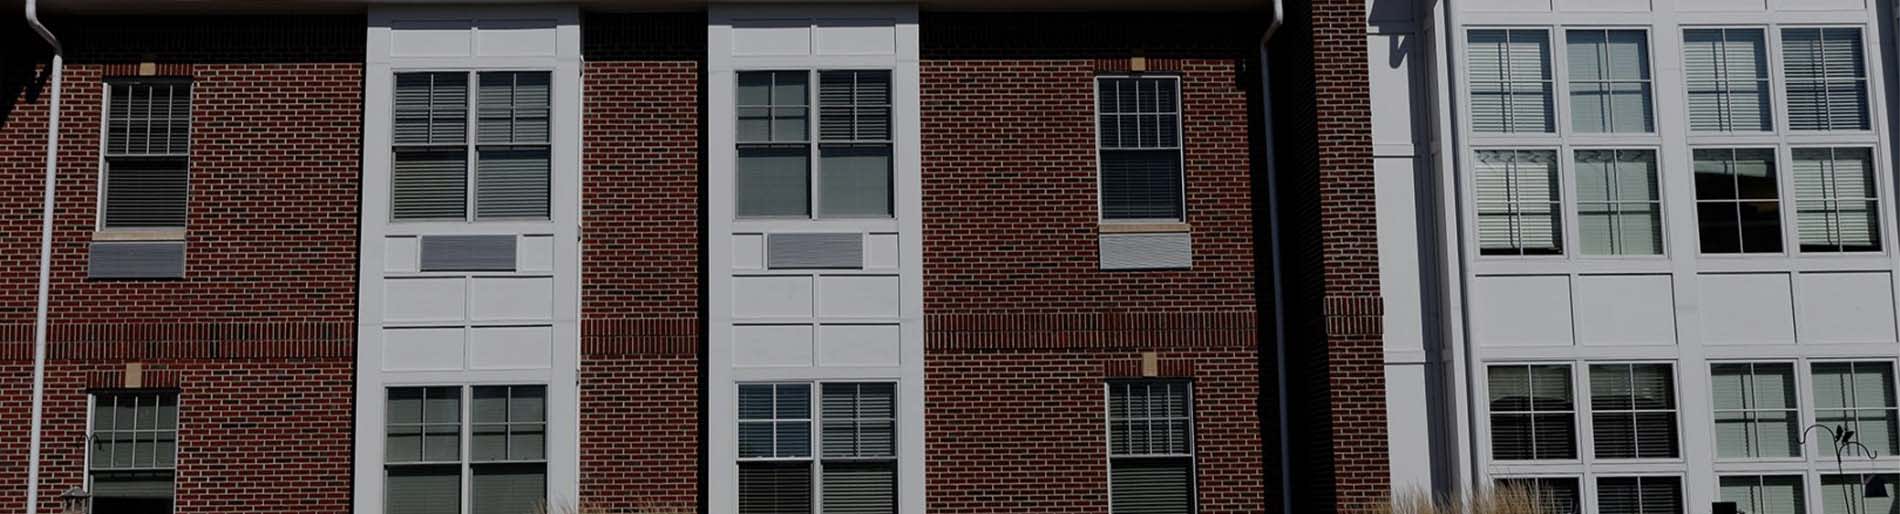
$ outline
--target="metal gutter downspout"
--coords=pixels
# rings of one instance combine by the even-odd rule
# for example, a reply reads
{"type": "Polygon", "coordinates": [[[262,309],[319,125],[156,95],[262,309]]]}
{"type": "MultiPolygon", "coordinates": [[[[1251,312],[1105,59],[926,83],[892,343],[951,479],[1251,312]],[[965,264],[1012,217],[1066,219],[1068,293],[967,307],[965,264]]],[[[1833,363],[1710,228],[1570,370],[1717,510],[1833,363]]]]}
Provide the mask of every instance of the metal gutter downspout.
{"type": "Polygon", "coordinates": [[[1278,416],[1282,513],[1293,513],[1291,449],[1287,368],[1286,331],[1280,224],[1277,206],[1277,172],[1269,68],[1268,43],[1284,23],[1285,12],[1283,0],[1273,0],[1271,18],[1259,45],[1261,89],[1261,111],[1264,157],[1266,162],[1267,196],[1273,308],[1274,342],[1278,416]]]}
{"type": "Polygon", "coordinates": [[[48,118],[45,180],[44,184],[36,317],[35,324],[35,345],[30,438],[25,505],[27,514],[38,514],[39,484],[47,344],[51,249],[53,233],[53,216],[61,98],[61,79],[63,68],[63,50],[59,42],[37,17],[37,0],[25,0],[25,20],[52,48],[54,54],[50,69],[52,96],[48,118]]]}

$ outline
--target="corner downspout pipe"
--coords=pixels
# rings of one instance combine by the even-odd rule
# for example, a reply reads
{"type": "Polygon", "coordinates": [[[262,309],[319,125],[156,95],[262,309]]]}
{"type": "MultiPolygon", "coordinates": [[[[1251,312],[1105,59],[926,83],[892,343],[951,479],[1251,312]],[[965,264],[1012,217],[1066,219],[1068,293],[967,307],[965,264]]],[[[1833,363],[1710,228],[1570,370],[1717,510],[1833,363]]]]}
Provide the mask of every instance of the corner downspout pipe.
{"type": "Polygon", "coordinates": [[[45,179],[44,183],[36,316],[35,323],[35,344],[30,436],[25,505],[27,514],[38,514],[39,485],[45,380],[45,370],[47,357],[51,246],[53,237],[53,220],[59,127],[61,115],[61,80],[63,69],[63,50],[58,40],[38,19],[37,0],[25,0],[25,20],[53,50],[54,54],[50,69],[52,98],[48,117],[45,179]]]}
{"type": "Polygon", "coordinates": [[[1285,11],[1283,0],[1273,0],[1271,8],[1271,17],[1261,39],[1259,47],[1261,88],[1261,111],[1264,157],[1266,162],[1267,198],[1273,307],[1274,343],[1279,429],[1279,453],[1281,460],[1282,512],[1294,513],[1292,496],[1293,486],[1290,453],[1291,448],[1289,395],[1288,391],[1285,307],[1281,242],[1281,228],[1277,203],[1277,171],[1270,85],[1268,43],[1284,23],[1285,11]]]}

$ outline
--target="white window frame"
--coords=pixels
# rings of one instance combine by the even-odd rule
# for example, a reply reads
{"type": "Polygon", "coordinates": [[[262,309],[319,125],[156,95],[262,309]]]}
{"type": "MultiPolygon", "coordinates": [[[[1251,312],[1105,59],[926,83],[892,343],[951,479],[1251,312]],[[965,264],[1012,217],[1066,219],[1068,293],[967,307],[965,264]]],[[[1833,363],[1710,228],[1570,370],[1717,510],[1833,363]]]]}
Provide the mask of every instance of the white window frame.
{"type": "Polygon", "coordinates": [[[896,101],[895,68],[880,66],[860,66],[826,65],[827,66],[774,68],[768,67],[735,69],[732,75],[733,105],[734,180],[731,194],[734,199],[733,220],[738,223],[751,222],[798,221],[887,221],[894,220],[900,210],[899,188],[897,182],[897,154],[900,138],[896,101]],[[883,216],[827,216],[820,213],[822,198],[822,147],[826,145],[819,132],[821,128],[820,82],[824,73],[835,71],[857,72],[872,71],[884,71],[892,78],[888,83],[891,104],[886,106],[889,110],[890,139],[879,141],[866,140],[834,141],[829,143],[836,145],[883,144],[890,150],[890,188],[891,214],[883,216]],[[757,107],[738,104],[737,95],[741,75],[752,73],[795,73],[804,72],[807,76],[806,123],[807,138],[802,143],[806,148],[806,175],[807,199],[805,215],[776,215],[752,216],[739,214],[738,149],[751,145],[762,146],[792,146],[800,144],[796,142],[778,143],[774,142],[740,141],[737,136],[737,113],[740,108],[757,107]]]}
{"type": "MultiPolygon", "coordinates": [[[[1575,478],[1579,480],[1580,514],[1600,513],[1596,500],[1598,478],[1610,477],[1645,476],[1675,477],[1682,481],[1684,509],[1692,508],[1692,483],[1689,479],[1688,449],[1684,432],[1688,426],[1683,419],[1685,408],[1681,361],[1661,359],[1598,359],[1588,358],[1515,360],[1498,358],[1478,362],[1475,369],[1486,370],[1493,366],[1562,365],[1571,369],[1576,447],[1576,459],[1520,461],[1497,460],[1493,455],[1490,434],[1492,412],[1488,400],[1476,402],[1473,435],[1477,442],[1482,463],[1478,470],[1479,484],[1495,484],[1497,480],[1532,478],[1575,478]],[[1596,458],[1594,435],[1594,411],[1588,374],[1591,365],[1626,365],[1631,364],[1670,364],[1675,405],[1678,458],[1596,458]]],[[[1474,380],[1473,398],[1489,399],[1489,379],[1474,380]]],[[[1482,372],[1477,376],[1488,377],[1488,373],[1482,372]]]]}
{"type": "Polygon", "coordinates": [[[1189,467],[1189,484],[1190,514],[1201,512],[1199,482],[1198,435],[1196,390],[1194,380],[1187,378],[1171,378],[1151,377],[1138,379],[1106,379],[1102,390],[1104,461],[1104,484],[1107,491],[1107,501],[1113,513],[1113,467],[1115,459],[1186,459],[1189,467]],[[1118,456],[1113,452],[1114,420],[1109,415],[1113,394],[1111,389],[1118,384],[1141,383],[1178,383],[1187,389],[1187,452],[1183,454],[1149,455],[1126,455],[1118,456]]]}
{"type": "Polygon", "coordinates": [[[463,218],[423,218],[401,219],[397,217],[395,206],[395,168],[397,147],[449,147],[453,145],[405,145],[394,141],[394,116],[391,117],[391,136],[381,151],[387,152],[388,169],[383,178],[388,181],[388,225],[415,225],[435,223],[484,224],[533,223],[545,223],[553,220],[559,192],[555,186],[557,171],[555,161],[557,125],[561,124],[555,106],[561,93],[554,85],[555,77],[560,72],[550,67],[522,66],[518,67],[477,67],[403,68],[390,71],[389,105],[393,108],[397,94],[396,77],[404,74],[460,73],[466,75],[465,122],[462,145],[464,157],[463,218]],[[477,172],[479,151],[481,146],[545,146],[549,156],[548,189],[549,216],[544,217],[479,217],[477,200],[478,182],[477,172]],[[484,144],[479,141],[480,110],[479,106],[480,76],[486,73],[545,73],[549,75],[548,141],[537,144],[484,144]]]}
{"type": "Polygon", "coordinates": [[[1587,139],[1623,139],[1655,141],[1661,127],[1656,104],[1658,97],[1655,66],[1657,62],[1654,29],[1645,25],[1561,25],[1556,27],[1551,47],[1554,54],[1562,47],[1562,62],[1558,63],[1555,55],[1551,58],[1553,66],[1562,66],[1560,101],[1569,105],[1575,84],[1596,84],[1605,86],[1616,83],[1639,82],[1648,87],[1646,115],[1650,117],[1650,129],[1642,132],[1587,132],[1576,130],[1574,112],[1566,112],[1567,131],[1558,131],[1562,135],[1587,139]],[[1605,33],[1606,39],[1609,32],[1630,31],[1642,33],[1644,40],[1645,60],[1643,64],[1646,78],[1638,80],[1599,79],[1574,79],[1570,77],[1569,44],[1568,36],[1572,31],[1605,33]],[[1560,44],[1555,39],[1555,34],[1561,34],[1563,40],[1560,44]]]}
{"type": "MultiPolygon", "coordinates": [[[[458,471],[459,481],[460,513],[467,514],[473,513],[473,483],[475,467],[487,464],[543,464],[544,498],[554,499],[555,484],[550,476],[554,464],[549,458],[552,438],[547,435],[548,420],[553,414],[549,396],[554,393],[547,383],[504,381],[484,381],[459,383],[387,383],[383,385],[382,427],[376,435],[387,440],[388,414],[389,405],[387,397],[390,390],[405,389],[454,388],[458,395],[458,460],[453,463],[458,471]],[[473,425],[473,390],[479,387],[539,387],[543,389],[544,414],[542,423],[544,430],[542,458],[537,460],[514,460],[476,461],[472,459],[473,425]]],[[[377,482],[382,483],[382,496],[378,508],[385,511],[389,492],[387,470],[392,466],[435,466],[446,467],[452,463],[445,461],[425,461],[394,463],[387,461],[386,447],[384,456],[379,459],[377,482]]]]}
{"type": "Polygon", "coordinates": [[[195,135],[195,125],[198,115],[196,107],[198,91],[196,78],[186,77],[108,77],[101,80],[98,156],[99,173],[96,182],[94,224],[95,232],[117,234],[144,234],[158,240],[183,240],[185,230],[190,226],[191,183],[193,160],[189,150],[195,135]],[[185,86],[191,95],[187,114],[187,150],[184,154],[140,155],[115,157],[109,156],[107,150],[112,139],[110,132],[112,93],[113,86],[121,83],[144,84],[160,83],[185,86]],[[178,227],[131,228],[125,227],[106,227],[108,183],[112,160],[126,158],[135,159],[152,157],[179,159],[184,164],[186,179],[185,206],[187,211],[186,218],[178,227]]]}
{"type": "MultiPolygon", "coordinates": [[[[1590,461],[1609,463],[1632,462],[1686,462],[1688,453],[1683,418],[1683,394],[1681,384],[1681,371],[1677,362],[1657,360],[1593,360],[1580,363],[1586,374],[1598,366],[1621,366],[1662,365],[1668,368],[1671,391],[1672,409],[1654,409],[1604,410],[1609,413],[1634,415],[1638,414],[1668,412],[1675,420],[1674,432],[1676,457],[1648,457],[1610,458],[1596,457],[1595,432],[1595,417],[1598,413],[1594,405],[1596,392],[1593,388],[1587,389],[1586,397],[1589,405],[1590,418],[1585,422],[1586,432],[1591,435],[1591,448],[1590,461]]],[[[1594,386],[1587,376],[1583,381],[1586,386],[1594,386]]],[[[1685,482],[1685,509],[1687,486],[1685,482]]],[[[1632,431],[1632,438],[1637,436],[1632,431]]]]}
{"type": "Polygon", "coordinates": [[[1187,200],[1188,180],[1188,170],[1185,160],[1188,138],[1185,128],[1186,98],[1182,76],[1176,73],[1151,72],[1147,73],[1122,73],[1096,74],[1090,79],[1091,95],[1091,109],[1090,131],[1095,158],[1096,210],[1098,224],[1128,224],[1133,225],[1159,223],[1185,223],[1191,218],[1187,200]],[[1100,93],[1103,79],[1156,79],[1171,80],[1176,94],[1176,111],[1173,116],[1176,123],[1177,145],[1175,149],[1179,161],[1180,179],[1179,204],[1180,218],[1124,219],[1109,219],[1105,214],[1106,201],[1103,180],[1103,160],[1104,150],[1100,126],[1103,115],[1100,93]]]}
{"type": "MultiPolygon", "coordinates": [[[[788,462],[806,462],[810,469],[812,514],[823,514],[823,483],[824,471],[823,440],[822,389],[825,384],[890,384],[893,390],[893,409],[892,442],[893,454],[886,458],[846,457],[832,457],[828,460],[855,462],[891,462],[894,476],[893,504],[901,511],[902,503],[896,495],[904,478],[900,465],[903,459],[902,444],[902,431],[898,426],[903,411],[901,390],[904,385],[897,380],[885,379],[828,378],[813,380],[774,380],[768,379],[739,381],[734,383],[732,416],[734,437],[726,443],[735,449],[733,460],[727,463],[735,477],[733,485],[735,512],[738,504],[737,480],[740,463],[747,462],[781,463],[788,462]],[[772,421],[804,421],[810,424],[808,445],[809,455],[804,457],[738,457],[739,442],[737,426],[745,422],[739,416],[739,389],[745,385],[808,385],[808,417],[803,419],[776,419],[772,421]]],[[[775,449],[777,435],[774,429],[775,449]]]]}
{"type": "MultiPolygon", "coordinates": [[[[95,412],[100,398],[127,395],[169,395],[173,397],[176,415],[174,421],[173,467],[169,468],[136,468],[130,470],[167,470],[172,473],[174,486],[173,501],[175,507],[177,502],[176,487],[178,476],[178,450],[182,445],[185,426],[184,405],[184,396],[180,391],[172,389],[155,389],[151,390],[124,389],[88,391],[83,430],[85,443],[82,449],[82,489],[89,492],[94,490],[94,473],[91,465],[94,457],[93,446],[95,412]]],[[[92,503],[87,501],[87,512],[93,512],[92,503]]]]}
{"type": "MultiPolygon", "coordinates": [[[[1713,435],[1717,427],[1715,413],[1791,412],[1798,429],[1809,425],[1807,411],[1813,402],[1803,381],[1802,362],[1798,359],[1765,358],[1761,359],[1709,359],[1705,363],[1709,370],[1707,375],[1709,382],[1705,387],[1711,396],[1707,405],[1711,411],[1710,423],[1707,429],[1710,434],[1710,454],[1716,463],[1795,463],[1807,461],[1809,456],[1806,448],[1797,446],[1797,455],[1792,457],[1723,457],[1720,452],[1719,443],[1713,435]],[[1714,404],[1714,367],[1720,365],[1746,365],[1750,367],[1750,377],[1756,375],[1756,367],[1764,365],[1788,365],[1792,371],[1791,382],[1787,385],[1796,399],[1792,409],[1733,409],[1727,410],[1716,408],[1714,404]]],[[[1732,475],[1739,476],[1751,474],[1743,472],[1732,475]]],[[[1718,474],[1718,476],[1730,476],[1730,474],[1718,474]]],[[[1762,473],[1754,473],[1757,477],[1762,473]]]]}

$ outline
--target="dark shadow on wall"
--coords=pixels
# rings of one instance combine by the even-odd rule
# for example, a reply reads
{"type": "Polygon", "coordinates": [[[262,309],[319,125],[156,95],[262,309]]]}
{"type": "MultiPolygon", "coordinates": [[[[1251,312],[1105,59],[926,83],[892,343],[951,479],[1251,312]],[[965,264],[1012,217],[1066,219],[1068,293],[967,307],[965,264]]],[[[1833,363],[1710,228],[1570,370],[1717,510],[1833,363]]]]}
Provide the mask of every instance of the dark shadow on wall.
{"type": "Polygon", "coordinates": [[[363,63],[366,42],[364,17],[357,15],[325,16],[299,15],[295,16],[103,16],[65,17],[48,20],[49,28],[62,40],[70,64],[178,63],[363,63]]]}
{"type": "Polygon", "coordinates": [[[12,119],[12,113],[21,105],[43,101],[43,95],[50,86],[51,49],[26,23],[23,17],[6,17],[0,26],[8,27],[4,36],[0,36],[0,54],[0,95],[7,100],[0,104],[0,128],[5,128],[12,119]]]}
{"type": "Polygon", "coordinates": [[[1250,59],[1264,25],[1253,14],[1238,14],[1227,21],[1210,23],[1205,13],[1125,13],[1101,14],[1057,13],[925,13],[919,27],[923,59],[984,59],[989,58],[1044,59],[1128,58],[1132,51],[1149,58],[1209,58],[1250,59]]]}

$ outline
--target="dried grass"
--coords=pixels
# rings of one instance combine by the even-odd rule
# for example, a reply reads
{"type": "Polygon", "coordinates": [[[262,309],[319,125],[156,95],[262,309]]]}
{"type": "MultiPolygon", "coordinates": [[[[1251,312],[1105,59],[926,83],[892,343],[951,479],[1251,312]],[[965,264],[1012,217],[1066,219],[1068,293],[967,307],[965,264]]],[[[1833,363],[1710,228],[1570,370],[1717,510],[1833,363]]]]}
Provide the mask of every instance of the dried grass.
{"type": "Polygon", "coordinates": [[[1546,514],[1529,489],[1513,486],[1501,486],[1473,494],[1469,499],[1455,497],[1443,499],[1436,498],[1427,491],[1419,490],[1406,491],[1395,494],[1390,502],[1375,509],[1372,514],[1546,514]]]}

